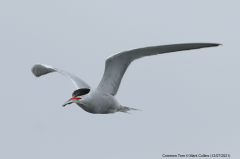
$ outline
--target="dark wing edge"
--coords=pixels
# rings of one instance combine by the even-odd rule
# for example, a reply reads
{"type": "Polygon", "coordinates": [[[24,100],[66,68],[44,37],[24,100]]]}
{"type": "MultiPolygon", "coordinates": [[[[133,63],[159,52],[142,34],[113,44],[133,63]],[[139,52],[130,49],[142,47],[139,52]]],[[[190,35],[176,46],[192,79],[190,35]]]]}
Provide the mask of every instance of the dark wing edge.
{"type": "Polygon", "coordinates": [[[33,74],[37,77],[39,77],[46,74],[54,72],[55,72],[57,71],[52,68],[46,65],[39,64],[35,64],[32,68],[31,70],[33,74]]]}

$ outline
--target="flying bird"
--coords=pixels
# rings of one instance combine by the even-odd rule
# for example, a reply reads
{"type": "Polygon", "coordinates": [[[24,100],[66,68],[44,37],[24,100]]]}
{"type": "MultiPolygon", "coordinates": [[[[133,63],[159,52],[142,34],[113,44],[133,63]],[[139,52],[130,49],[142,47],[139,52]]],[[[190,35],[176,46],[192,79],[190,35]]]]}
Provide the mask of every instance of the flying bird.
{"type": "Polygon", "coordinates": [[[130,63],[137,59],[147,56],[155,55],[172,52],[210,47],[218,46],[221,44],[209,43],[189,43],[185,44],[179,44],[156,46],[135,49],[122,52],[118,53],[107,58],[105,64],[105,69],[104,74],[101,80],[96,89],[92,89],[88,84],[76,76],[72,74],[54,67],[43,64],[35,64],[31,70],[33,74],[37,77],[53,72],[57,72],[69,78],[73,82],[77,89],[72,93],[72,97],[68,101],[63,104],[63,106],[70,104],[75,103],[79,106],[84,110],[90,113],[97,114],[108,114],[118,112],[122,112],[127,113],[131,110],[138,110],[133,108],[127,107],[120,104],[115,97],[121,82],[122,78],[130,63]]]}

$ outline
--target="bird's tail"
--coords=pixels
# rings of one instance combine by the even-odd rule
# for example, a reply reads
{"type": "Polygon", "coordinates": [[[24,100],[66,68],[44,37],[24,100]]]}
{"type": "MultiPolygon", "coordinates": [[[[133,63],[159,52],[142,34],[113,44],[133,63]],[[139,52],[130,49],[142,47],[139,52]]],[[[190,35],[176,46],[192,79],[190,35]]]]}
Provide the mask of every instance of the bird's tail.
{"type": "Polygon", "coordinates": [[[133,108],[122,106],[121,107],[118,111],[118,112],[129,113],[128,111],[135,110],[139,110],[139,111],[141,110],[133,108]]]}

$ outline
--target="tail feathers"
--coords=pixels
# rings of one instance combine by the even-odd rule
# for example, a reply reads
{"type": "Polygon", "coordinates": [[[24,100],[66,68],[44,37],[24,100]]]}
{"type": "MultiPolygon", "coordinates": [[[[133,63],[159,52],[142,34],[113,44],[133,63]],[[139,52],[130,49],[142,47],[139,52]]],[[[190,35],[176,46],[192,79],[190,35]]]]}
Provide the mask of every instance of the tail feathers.
{"type": "Polygon", "coordinates": [[[132,114],[127,111],[135,110],[137,110],[141,111],[138,109],[133,108],[122,106],[121,106],[120,110],[117,110],[120,112],[132,114]]]}

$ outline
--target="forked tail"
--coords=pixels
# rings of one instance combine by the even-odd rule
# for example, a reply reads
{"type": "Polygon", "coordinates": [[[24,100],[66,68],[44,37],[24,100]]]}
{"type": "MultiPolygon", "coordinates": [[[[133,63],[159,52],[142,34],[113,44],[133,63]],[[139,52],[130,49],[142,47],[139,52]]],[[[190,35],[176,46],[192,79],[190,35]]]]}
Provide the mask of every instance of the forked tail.
{"type": "Polygon", "coordinates": [[[128,107],[122,106],[121,107],[118,111],[118,112],[129,113],[128,111],[135,110],[141,111],[138,109],[128,107]]]}

